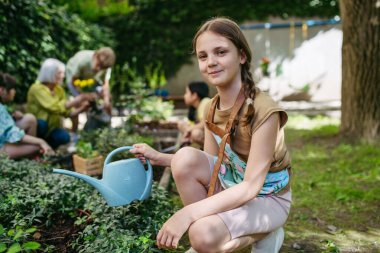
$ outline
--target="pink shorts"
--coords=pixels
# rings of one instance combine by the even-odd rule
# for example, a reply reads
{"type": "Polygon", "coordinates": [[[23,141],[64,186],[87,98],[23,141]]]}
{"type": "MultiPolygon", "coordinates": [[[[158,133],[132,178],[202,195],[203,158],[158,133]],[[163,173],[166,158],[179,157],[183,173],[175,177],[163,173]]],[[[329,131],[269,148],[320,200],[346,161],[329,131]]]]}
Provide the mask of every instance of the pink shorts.
{"type": "MultiPolygon", "coordinates": [[[[242,236],[254,234],[270,232],[284,225],[288,217],[291,205],[291,191],[289,191],[279,196],[257,197],[249,201],[245,204],[237,208],[217,214],[225,224],[229,231],[231,236],[231,240],[242,236]]],[[[214,157],[204,152],[209,160],[210,168],[210,173],[212,174],[214,163],[214,157]]],[[[215,189],[215,194],[223,190],[223,189],[219,180],[218,179],[215,189]]]]}

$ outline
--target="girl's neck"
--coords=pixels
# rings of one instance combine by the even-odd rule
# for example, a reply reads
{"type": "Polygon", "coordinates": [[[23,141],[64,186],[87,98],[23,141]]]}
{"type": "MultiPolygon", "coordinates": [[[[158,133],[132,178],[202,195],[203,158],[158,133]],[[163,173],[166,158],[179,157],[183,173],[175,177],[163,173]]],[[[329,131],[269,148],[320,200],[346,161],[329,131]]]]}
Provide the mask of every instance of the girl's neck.
{"type": "Polygon", "coordinates": [[[194,101],[192,105],[194,108],[198,108],[201,101],[201,99],[198,99],[194,101]]]}
{"type": "Polygon", "coordinates": [[[230,108],[233,107],[234,104],[237,98],[241,88],[242,88],[242,84],[240,82],[240,85],[233,85],[226,87],[217,87],[217,90],[220,98],[219,105],[219,109],[221,110],[225,110],[230,108]]]}

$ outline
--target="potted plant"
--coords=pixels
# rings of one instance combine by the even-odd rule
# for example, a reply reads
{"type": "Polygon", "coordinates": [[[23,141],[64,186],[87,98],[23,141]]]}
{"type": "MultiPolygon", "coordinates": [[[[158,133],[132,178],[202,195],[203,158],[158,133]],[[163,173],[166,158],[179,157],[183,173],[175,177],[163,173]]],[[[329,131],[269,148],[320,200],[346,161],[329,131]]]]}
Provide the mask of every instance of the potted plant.
{"type": "Polygon", "coordinates": [[[98,175],[102,174],[103,164],[103,156],[102,156],[97,152],[99,151],[94,150],[91,143],[83,141],[79,141],[76,146],[76,154],[73,155],[73,163],[75,171],[83,174],[90,175],[98,175]]]}

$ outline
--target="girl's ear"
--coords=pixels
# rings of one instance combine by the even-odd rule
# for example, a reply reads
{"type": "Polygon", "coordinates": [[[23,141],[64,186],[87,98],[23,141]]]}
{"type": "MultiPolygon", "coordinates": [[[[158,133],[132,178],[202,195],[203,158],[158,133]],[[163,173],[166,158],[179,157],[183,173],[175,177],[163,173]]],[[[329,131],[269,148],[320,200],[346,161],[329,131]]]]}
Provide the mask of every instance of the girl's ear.
{"type": "Polygon", "coordinates": [[[240,64],[244,64],[246,62],[247,58],[245,52],[242,50],[240,50],[240,64]]]}

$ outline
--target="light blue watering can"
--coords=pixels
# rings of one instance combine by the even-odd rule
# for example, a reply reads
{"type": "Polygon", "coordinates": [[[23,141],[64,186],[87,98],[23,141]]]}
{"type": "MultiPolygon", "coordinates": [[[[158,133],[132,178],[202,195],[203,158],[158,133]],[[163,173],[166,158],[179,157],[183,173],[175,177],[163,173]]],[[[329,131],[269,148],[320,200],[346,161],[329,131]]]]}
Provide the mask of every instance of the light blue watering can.
{"type": "Polygon", "coordinates": [[[59,169],[53,169],[53,173],[63,174],[75,177],[83,180],[97,189],[105,199],[109,206],[117,206],[126,205],[135,200],[143,200],[149,197],[150,195],[152,184],[152,167],[148,159],[147,161],[148,169],[147,171],[139,159],[135,158],[110,162],[112,157],[116,154],[123,151],[133,149],[133,146],[124,146],[126,147],[121,147],[114,150],[106,157],[103,170],[103,176],[101,180],[79,173],[71,171],[59,169]]]}

